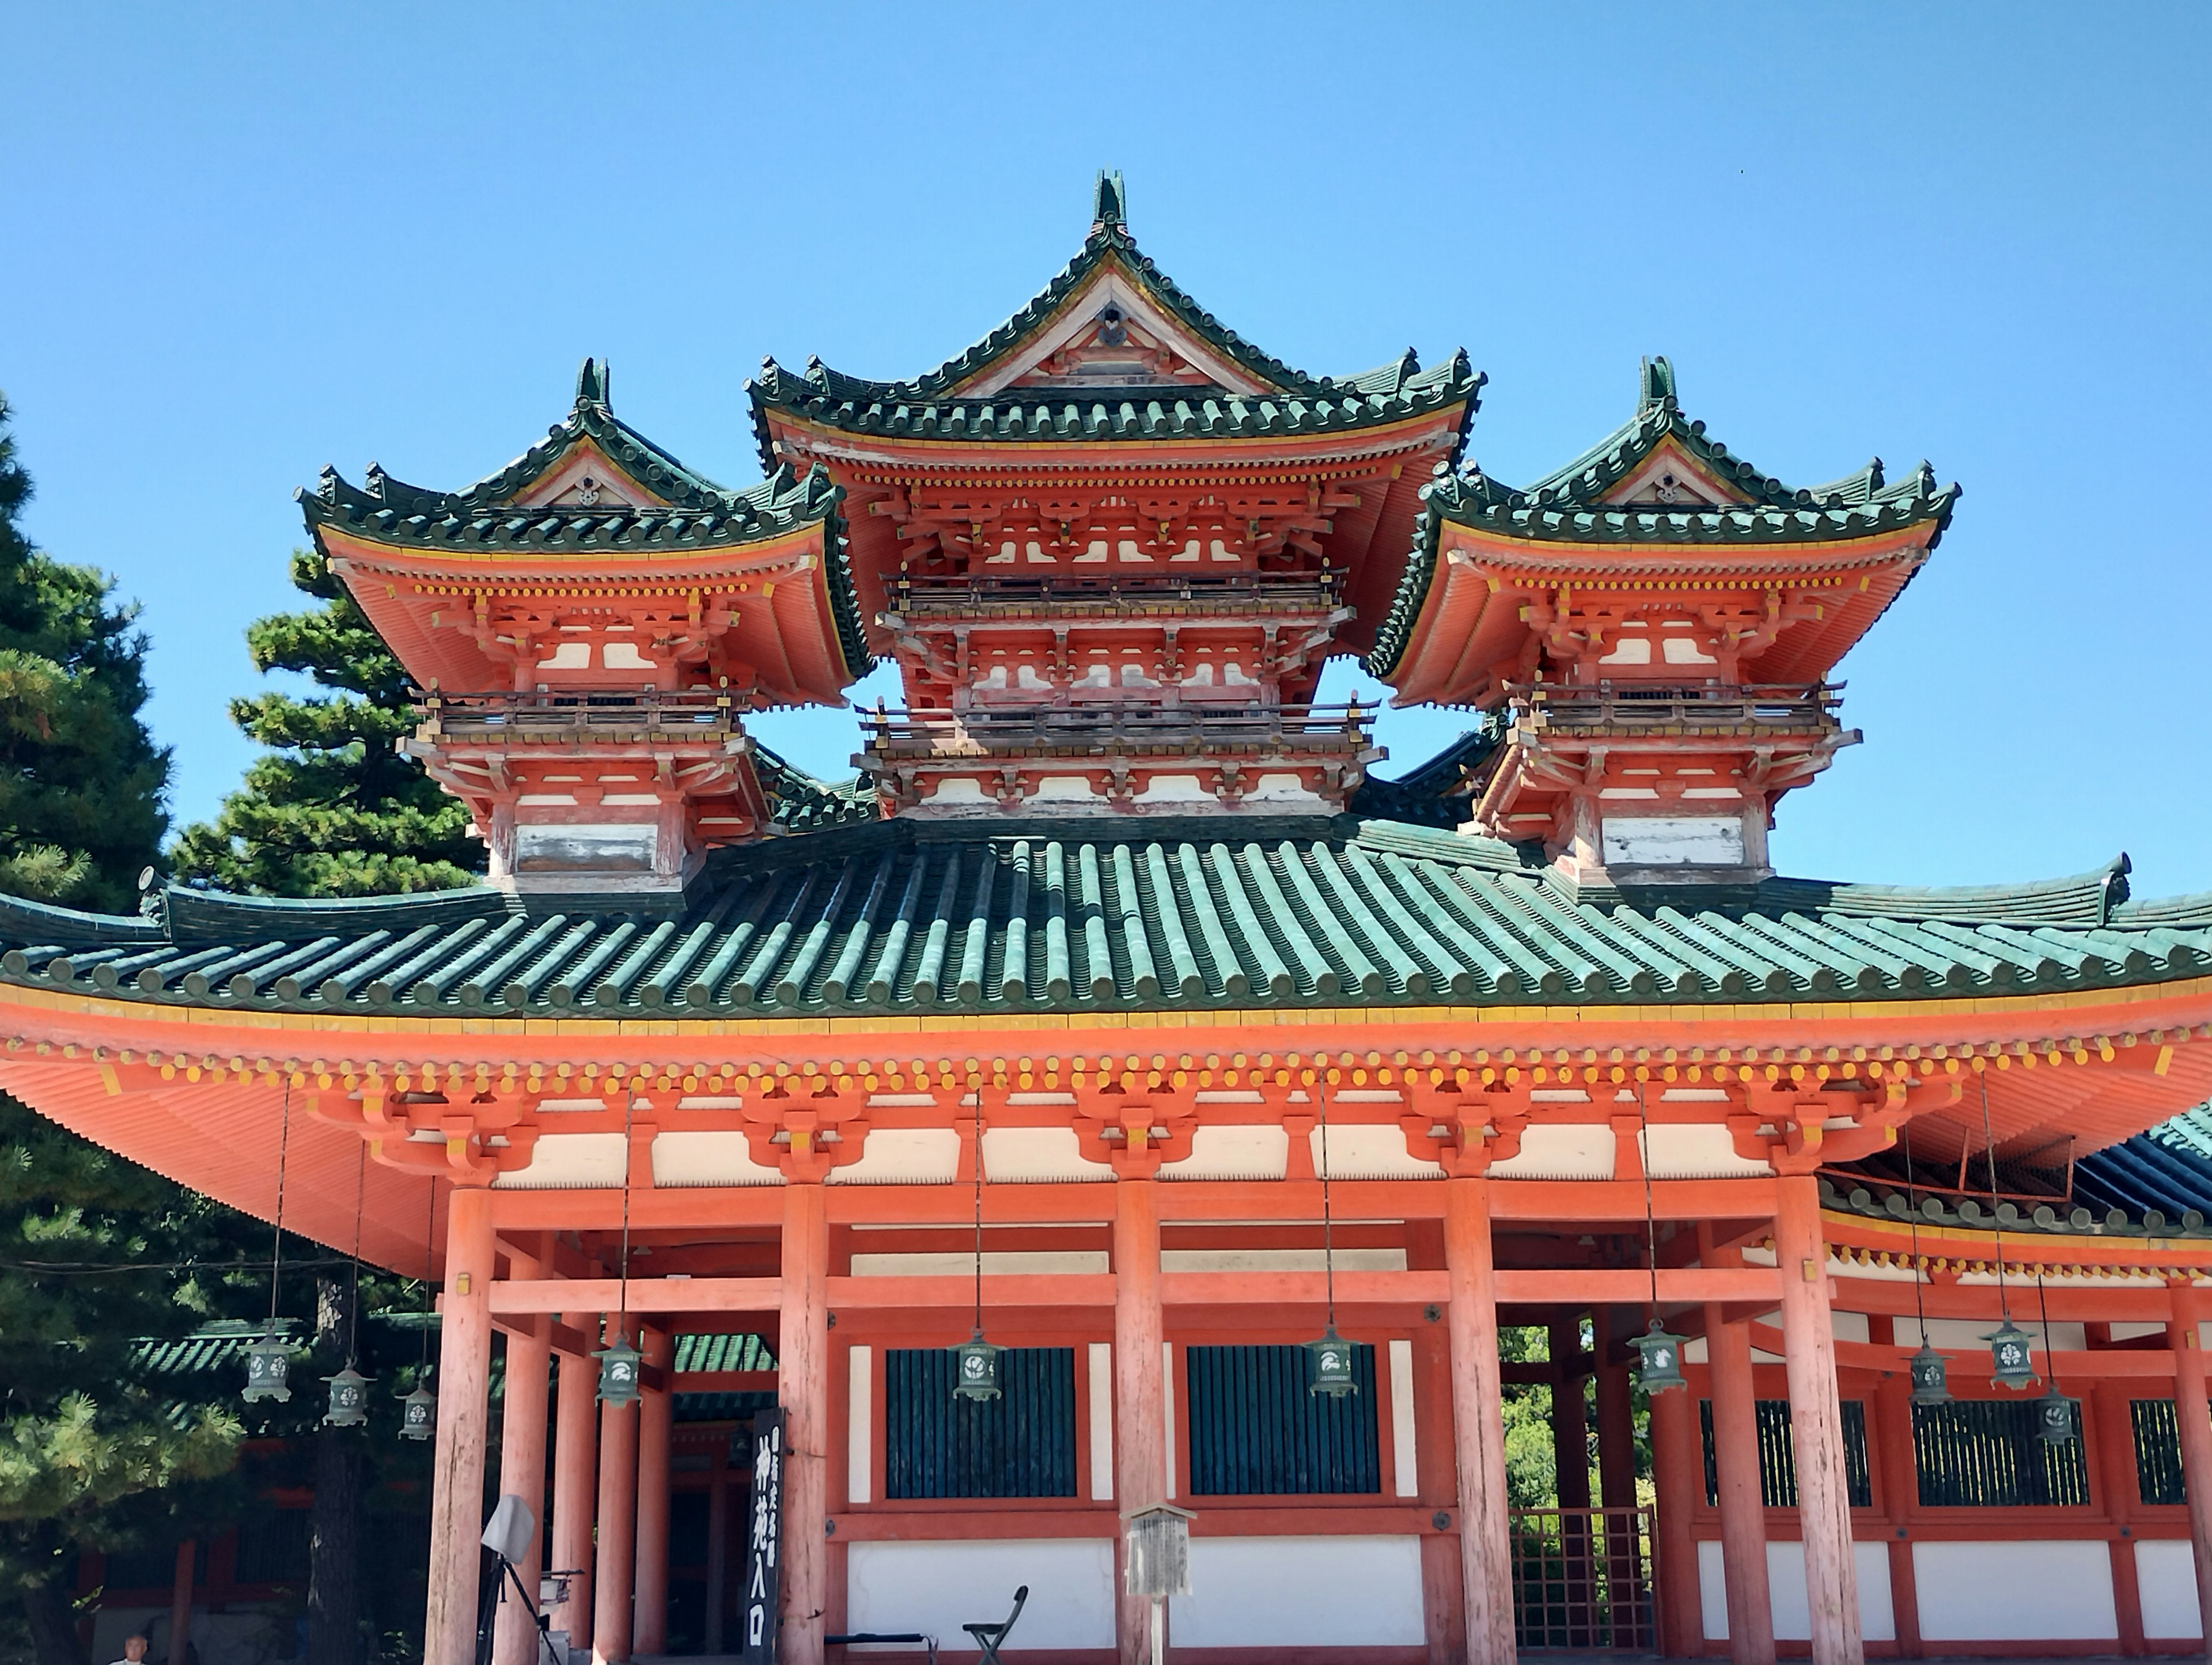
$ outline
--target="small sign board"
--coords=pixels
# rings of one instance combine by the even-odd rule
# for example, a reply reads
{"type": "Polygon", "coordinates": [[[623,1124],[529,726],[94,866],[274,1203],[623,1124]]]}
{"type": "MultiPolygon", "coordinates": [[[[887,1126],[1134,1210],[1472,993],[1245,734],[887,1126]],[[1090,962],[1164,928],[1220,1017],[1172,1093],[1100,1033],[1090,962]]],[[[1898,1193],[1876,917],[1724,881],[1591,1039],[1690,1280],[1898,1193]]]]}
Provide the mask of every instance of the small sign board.
{"type": "Polygon", "coordinates": [[[757,1413],[752,1419],[751,1505],[741,1607],[738,1657],[747,1665],[774,1665],[780,1613],[781,1493],[785,1454],[784,1415],[780,1408],[757,1413]]]}

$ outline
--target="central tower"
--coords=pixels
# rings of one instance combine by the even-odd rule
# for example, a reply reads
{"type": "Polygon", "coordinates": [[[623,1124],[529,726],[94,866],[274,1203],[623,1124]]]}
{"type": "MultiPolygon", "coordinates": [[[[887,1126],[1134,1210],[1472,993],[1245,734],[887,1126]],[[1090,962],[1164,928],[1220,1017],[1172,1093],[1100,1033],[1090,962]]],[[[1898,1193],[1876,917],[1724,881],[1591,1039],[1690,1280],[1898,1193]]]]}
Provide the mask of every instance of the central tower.
{"type": "Polygon", "coordinates": [[[1385,611],[1434,466],[1455,460],[1482,382],[1462,352],[1425,371],[1412,351],[1362,376],[1316,379],[1258,351],[1197,306],[1141,253],[1127,231],[1121,176],[1101,173],[1083,250],[1033,301],[975,346],[911,381],[872,382],[811,363],[796,374],[769,361],[750,390],[765,470],[826,471],[842,490],[854,580],[872,648],[898,661],[907,709],[866,716],[865,768],[890,813],[933,816],[1097,813],[1334,812],[1377,758],[1360,711],[1313,704],[1322,661],[1370,645],[1367,621],[1385,611]]]}

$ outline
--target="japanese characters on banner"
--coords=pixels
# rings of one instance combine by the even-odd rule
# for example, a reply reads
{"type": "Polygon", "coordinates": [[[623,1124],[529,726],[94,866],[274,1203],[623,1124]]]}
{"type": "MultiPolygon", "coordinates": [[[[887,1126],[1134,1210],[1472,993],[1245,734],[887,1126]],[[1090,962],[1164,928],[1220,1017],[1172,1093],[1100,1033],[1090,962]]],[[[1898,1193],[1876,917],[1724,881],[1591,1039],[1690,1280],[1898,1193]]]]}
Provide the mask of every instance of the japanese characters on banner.
{"type": "Polygon", "coordinates": [[[753,1449],[751,1505],[742,1601],[739,1658],[748,1665],[774,1665],[780,1609],[780,1546],[781,1526],[781,1482],[785,1453],[782,1411],[776,1409],[757,1413],[751,1422],[753,1449]]]}

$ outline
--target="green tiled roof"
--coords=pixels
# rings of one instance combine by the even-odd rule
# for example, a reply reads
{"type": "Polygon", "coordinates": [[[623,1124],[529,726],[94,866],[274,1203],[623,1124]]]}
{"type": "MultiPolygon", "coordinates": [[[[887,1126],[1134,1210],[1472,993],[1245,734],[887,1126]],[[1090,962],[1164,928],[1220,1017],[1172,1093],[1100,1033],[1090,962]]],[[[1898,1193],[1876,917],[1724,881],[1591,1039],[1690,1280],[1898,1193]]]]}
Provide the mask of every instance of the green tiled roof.
{"type": "Polygon", "coordinates": [[[1370,674],[1385,678],[1395,672],[1430,590],[1442,527],[1446,521],[1509,538],[1623,548],[1622,570],[1633,568],[1635,547],[1838,542],[1933,522],[1931,549],[1948,524],[1961,491],[1958,484],[1941,485],[1924,460],[1893,483],[1878,458],[1842,479],[1811,488],[1790,488],[1741,459],[1680,411],[1672,367],[1660,357],[1642,365],[1638,409],[1630,421],[1575,460],[1524,489],[1504,485],[1471,465],[1458,470],[1442,465],[1422,494],[1424,505],[1397,591],[1363,665],[1370,674]],[[1609,505],[1601,499],[1669,437],[1752,501],[1743,505],[1609,505]]]}
{"type": "Polygon", "coordinates": [[[981,1014],[1323,1004],[1753,1003],[1826,997],[1918,999],[2096,989],[2198,975],[2212,966],[2212,901],[2189,910],[2129,902],[2121,866],[2050,885],[1932,891],[1778,879],[1754,888],[1578,894],[1518,847],[1386,821],[1239,818],[1132,823],[874,822],[720,852],[682,917],[654,919],[570,902],[524,909],[487,890],[461,918],[451,896],[394,899],[351,928],[335,927],[329,906],[191,897],[189,936],[58,942],[49,910],[0,902],[0,978],[27,987],[96,991],[127,1000],[233,1010],[419,1015],[798,1016],[951,1011],[981,1014]]]}
{"type": "Polygon", "coordinates": [[[776,753],[756,742],[751,751],[756,774],[771,805],[773,829],[786,834],[814,832],[876,820],[880,815],[879,799],[873,780],[860,775],[840,782],[824,783],[801,773],[776,753]]]}
{"type": "Polygon", "coordinates": [[[1126,198],[1116,174],[1100,174],[1092,228],[1079,254],[1024,307],[975,344],[922,375],[902,381],[872,380],[831,370],[815,358],[797,374],[769,359],[748,386],[764,469],[777,464],[766,414],[772,408],[843,428],[907,438],[1070,441],[1293,434],[1359,428],[1467,402],[1462,436],[1486,377],[1473,370],[1463,350],[1427,371],[1411,350],[1372,371],[1345,378],[1313,377],[1258,350],[1198,305],[1139,250],[1126,225],[1126,198]],[[1270,391],[1246,397],[1198,387],[1087,390],[1079,394],[1010,392],[972,401],[946,398],[945,391],[966,381],[1015,348],[1109,263],[1119,265],[1161,310],[1270,391]]]}
{"type": "Polygon", "coordinates": [[[615,557],[691,553],[762,541],[814,523],[824,526],[827,586],[847,665],[856,680],[871,668],[845,546],[841,489],[819,466],[800,477],[789,467],[772,467],[769,479],[739,491],[711,483],[611,415],[605,365],[586,360],[570,414],[539,443],[498,471],[457,492],[441,492],[406,484],[373,465],[360,488],[325,467],[314,489],[294,494],[319,548],[325,528],[343,529],[380,542],[447,554],[489,550],[594,550],[615,557]],[[515,507],[510,501],[555,468],[574,447],[589,441],[670,505],[665,507],[633,506],[515,507]]]}

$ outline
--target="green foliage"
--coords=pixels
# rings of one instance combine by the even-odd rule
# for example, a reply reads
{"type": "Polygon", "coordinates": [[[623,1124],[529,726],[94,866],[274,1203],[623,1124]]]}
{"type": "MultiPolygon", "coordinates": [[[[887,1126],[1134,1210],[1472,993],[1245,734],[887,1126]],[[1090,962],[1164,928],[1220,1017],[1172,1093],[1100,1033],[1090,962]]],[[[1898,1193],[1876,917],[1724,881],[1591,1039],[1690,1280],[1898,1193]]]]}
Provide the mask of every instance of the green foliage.
{"type": "Polygon", "coordinates": [[[328,693],[303,697],[274,690],[231,702],[230,716],[248,736],[273,750],[249,768],[242,787],[228,797],[215,820],[185,829],[171,853],[178,876],[206,878],[226,890],[289,896],[347,896],[446,889],[471,884],[483,866],[483,846],[466,834],[467,811],[412,762],[396,754],[392,743],[411,729],[405,672],[319,553],[297,550],[291,557],[292,581],[320,605],[259,619],[247,629],[248,648],[258,669],[304,674],[328,693]]]}
{"type": "Polygon", "coordinates": [[[145,637],[135,626],[136,608],[114,603],[112,581],[94,568],[61,562],[33,548],[19,526],[19,514],[32,495],[31,482],[16,459],[7,403],[0,397],[0,891],[112,911],[134,908],[138,872],[155,859],[168,823],[161,803],[168,780],[169,753],[154,744],[139,716],[149,693],[144,677],[145,637]]]}

